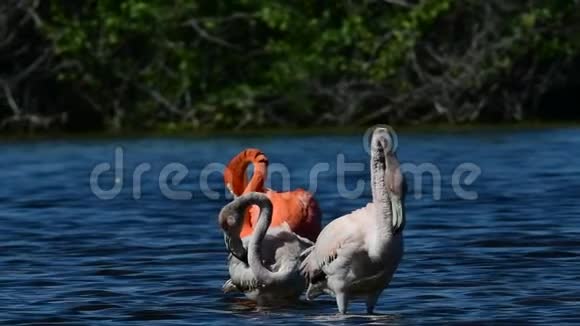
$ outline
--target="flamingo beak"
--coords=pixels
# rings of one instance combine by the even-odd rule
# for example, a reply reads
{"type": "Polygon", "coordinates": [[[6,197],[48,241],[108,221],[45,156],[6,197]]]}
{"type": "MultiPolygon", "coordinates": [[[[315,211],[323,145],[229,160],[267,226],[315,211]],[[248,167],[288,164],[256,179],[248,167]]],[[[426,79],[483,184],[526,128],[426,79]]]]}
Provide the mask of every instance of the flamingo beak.
{"type": "Polygon", "coordinates": [[[232,183],[227,183],[226,186],[227,189],[233,197],[233,199],[236,199],[238,196],[234,193],[233,188],[231,184],[232,183]]]}
{"type": "Polygon", "coordinates": [[[399,232],[404,228],[406,219],[405,212],[405,208],[403,202],[400,197],[391,194],[390,198],[391,206],[392,218],[393,228],[395,232],[399,232]]]}
{"type": "Polygon", "coordinates": [[[243,246],[240,239],[231,238],[227,233],[224,233],[224,241],[227,251],[229,252],[235,257],[241,261],[247,264],[247,251],[243,246]]]}

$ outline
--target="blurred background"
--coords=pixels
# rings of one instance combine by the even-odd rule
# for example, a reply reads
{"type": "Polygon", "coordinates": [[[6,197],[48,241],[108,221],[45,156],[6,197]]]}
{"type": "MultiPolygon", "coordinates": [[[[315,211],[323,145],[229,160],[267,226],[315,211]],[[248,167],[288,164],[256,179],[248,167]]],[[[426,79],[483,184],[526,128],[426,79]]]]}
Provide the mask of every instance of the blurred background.
{"type": "Polygon", "coordinates": [[[578,119],[580,98],[580,13],[578,1],[568,0],[492,0],[486,1],[464,0],[290,1],[242,0],[238,1],[140,0],[3,0],[0,6],[0,132],[58,131],[75,132],[181,131],[278,127],[293,128],[341,126],[363,126],[378,122],[412,125],[430,123],[461,124],[578,119]]]}

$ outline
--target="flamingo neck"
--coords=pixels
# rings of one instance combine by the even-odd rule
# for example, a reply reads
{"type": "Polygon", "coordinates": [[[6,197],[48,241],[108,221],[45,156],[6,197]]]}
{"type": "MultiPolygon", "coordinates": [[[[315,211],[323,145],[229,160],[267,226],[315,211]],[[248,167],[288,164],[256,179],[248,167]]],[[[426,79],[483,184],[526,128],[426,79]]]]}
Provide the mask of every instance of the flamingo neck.
{"type": "Polygon", "coordinates": [[[387,193],[386,175],[387,165],[386,150],[377,137],[373,137],[370,167],[371,167],[371,179],[373,203],[375,204],[376,210],[376,222],[379,229],[389,233],[392,229],[392,215],[388,192],[387,193]]]}
{"type": "Polygon", "coordinates": [[[288,278],[288,272],[273,272],[269,270],[263,265],[261,252],[262,242],[267,232],[272,220],[272,203],[265,194],[255,192],[250,194],[252,203],[256,205],[260,208],[259,216],[255,228],[248,245],[248,263],[257,280],[262,284],[266,285],[270,285],[274,283],[278,283],[288,278]]]}
{"type": "Polygon", "coordinates": [[[260,197],[258,203],[254,203],[260,208],[260,212],[258,217],[258,221],[255,226],[253,234],[249,244],[250,247],[259,248],[263,239],[264,238],[271,223],[272,217],[272,205],[270,199],[260,197]]]}
{"type": "Polygon", "coordinates": [[[250,181],[242,193],[255,192],[264,192],[264,184],[266,178],[267,170],[266,164],[262,163],[254,163],[254,172],[252,177],[250,181]]]}
{"type": "Polygon", "coordinates": [[[249,148],[236,155],[228,164],[224,171],[224,183],[229,186],[234,195],[239,196],[246,192],[257,191],[262,192],[264,185],[268,160],[266,156],[259,150],[254,148],[249,148]],[[247,180],[246,171],[250,163],[254,165],[255,172],[249,184],[247,180]]]}
{"type": "Polygon", "coordinates": [[[244,151],[235,156],[228,164],[224,172],[224,180],[225,184],[230,186],[233,193],[237,196],[242,194],[247,182],[245,173],[250,161],[248,161],[244,151]]]}

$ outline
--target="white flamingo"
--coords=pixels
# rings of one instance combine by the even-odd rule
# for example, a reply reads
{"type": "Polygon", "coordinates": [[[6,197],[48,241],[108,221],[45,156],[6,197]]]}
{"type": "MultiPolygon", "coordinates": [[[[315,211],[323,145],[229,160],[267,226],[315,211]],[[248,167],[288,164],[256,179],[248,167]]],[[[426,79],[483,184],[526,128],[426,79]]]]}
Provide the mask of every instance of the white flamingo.
{"type": "Polygon", "coordinates": [[[371,143],[371,180],[373,201],[364,207],[334,220],[325,227],[317,238],[315,245],[304,251],[301,269],[309,282],[306,298],[310,300],[323,293],[335,296],[339,312],[343,314],[347,312],[348,303],[351,298],[362,297],[366,299],[367,313],[372,313],[380,295],[390,282],[403,254],[403,240],[402,233],[405,221],[405,211],[404,202],[406,187],[397,157],[394,152],[392,138],[386,128],[378,128],[373,131],[371,143]]]}
{"type": "Polygon", "coordinates": [[[264,193],[251,192],[238,197],[222,209],[219,216],[219,222],[224,232],[226,243],[229,243],[232,253],[229,257],[229,270],[230,278],[223,286],[224,292],[238,291],[242,292],[250,299],[262,304],[297,300],[306,286],[306,282],[299,269],[301,252],[313,245],[312,241],[301,237],[292,232],[286,222],[279,227],[269,228],[272,218],[272,203],[264,193]],[[258,220],[252,235],[240,240],[240,232],[246,216],[246,209],[252,205],[257,205],[260,210],[258,220]]]}

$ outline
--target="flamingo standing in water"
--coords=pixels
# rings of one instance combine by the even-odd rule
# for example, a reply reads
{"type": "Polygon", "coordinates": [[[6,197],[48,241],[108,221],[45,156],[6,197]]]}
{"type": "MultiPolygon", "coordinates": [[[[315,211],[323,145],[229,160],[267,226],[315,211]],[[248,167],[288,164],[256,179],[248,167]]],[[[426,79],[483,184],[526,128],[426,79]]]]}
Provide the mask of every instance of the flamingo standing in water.
{"type": "Polygon", "coordinates": [[[372,314],[379,296],[388,285],[403,255],[403,238],[402,234],[405,222],[405,208],[404,203],[406,187],[399,163],[393,150],[392,138],[386,128],[376,128],[373,133],[371,144],[372,153],[370,162],[371,170],[372,202],[357,210],[334,220],[323,229],[316,241],[315,245],[302,252],[303,261],[300,268],[310,283],[306,295],[309,300],[323,293],[335,296],[339,312],[343,314],[347,312],[348,303],[351,298],[362,297],[366,299],[367,312],[372,314]]]}
{"type": "Polygon", "coordinates": [[[298,299],[306,286],[306,282],[299,269],[300,263],[300,254],[314,243],[310,240],[300,237],[290,230],[288,224],[284,223],[277,227],[270,227],[272,219],[272,203],[267,195],[255,192],[251,192],[238,197],[222,209],[219,215],[219,223],[225,234],[226,238],[231,238],[234,250],[241,246],[248,248],[248,264],[229,254],[229,273],[231,278],[223,285],[224,292],[241,291],[250,299],[256,301],[260,304],[280,302],[298,299]],[[245,221],[248,217],[245,213],[249,205],[257,205],[259,209],[259,216],[252,235],[241,240],[240,235],[245,221]]]}
{"type": "MultiPolygon", "coordinates": [[[[287,223],[290,229],[297,234],[314,242],[321,229],[321,212],[318,204],[311,193],[301,189],[285,192],[278,192],[264,187],[267,171],[268,159],[262,151],[251,147],[241,152],[230,161],[224,172],[224,182],[231,193],[236,196],[251,192],[260,192],[265,193],[272,203],[273,207],[272,218],[272,226],[279,226],[283,223],[287,223]],[[251,162],[254,166],[254,172],[251,180],[247,183],[246,169],[251,162]]],[[[258,206],[252,206],[249,210],[249,217],[242,227],[240,237],[244,238],[251,235],[258,219],[259,211],[258,206]]],[[[228,242],[226,241],[228,248],[235,255],[228,242]]],[[[241,255],[237,257],[245,261],[241,255]]]]}

